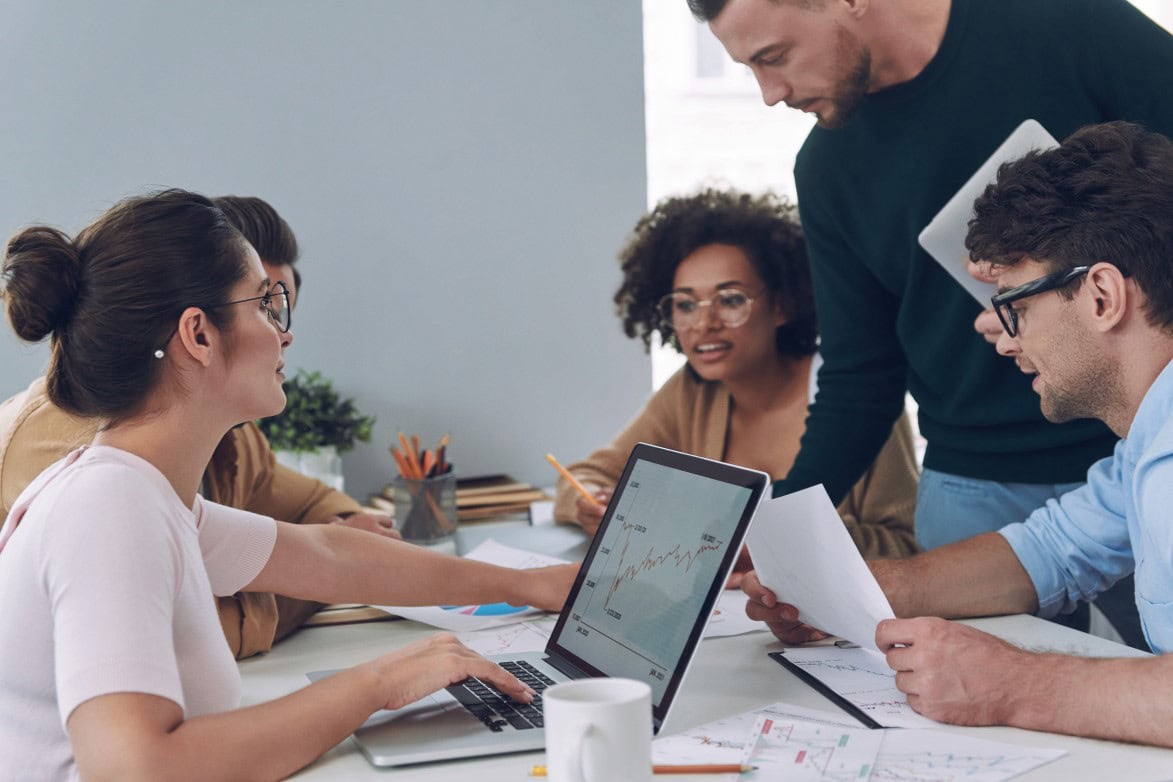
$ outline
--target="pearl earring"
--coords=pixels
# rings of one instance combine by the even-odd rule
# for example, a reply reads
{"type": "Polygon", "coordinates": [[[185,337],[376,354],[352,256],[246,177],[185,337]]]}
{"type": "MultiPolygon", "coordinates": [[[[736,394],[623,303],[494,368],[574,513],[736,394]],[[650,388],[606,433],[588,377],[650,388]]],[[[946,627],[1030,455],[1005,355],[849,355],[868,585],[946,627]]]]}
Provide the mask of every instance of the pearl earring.
{"type": "Polygon", "coordinates": [[[163,349],[157,349],[153,354],[156,359],[162,359],[165,355],[163,349]]]}

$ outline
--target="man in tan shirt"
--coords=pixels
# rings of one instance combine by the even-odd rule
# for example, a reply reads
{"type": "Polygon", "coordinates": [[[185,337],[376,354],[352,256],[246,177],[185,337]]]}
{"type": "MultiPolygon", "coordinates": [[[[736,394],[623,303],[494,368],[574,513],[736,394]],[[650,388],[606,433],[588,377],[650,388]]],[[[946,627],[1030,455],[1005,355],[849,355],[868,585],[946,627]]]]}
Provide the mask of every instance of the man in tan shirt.
{"type": "MultiPolygon", "coordinates": [[[[232,429],[219,444],[204,475],[203,496],[211,501],[294,523],[339,523],[397,537],[388,518],[363,513],[360,504],[348,496],[277,463],[267,440],[256,425],[250,422],[232,429]]],[[[27,389],[0,404],[0,519],[5,518],[20,493],[40,472],[72,450],[90,442],[102,422],[69,415],[52,404],[47,396],[44,376],[33,381],[27,389]]],[[[243,593],[217,599],[221,623],[232,652],[239,659],[269,650],[274,642],[294,631],[321,605],[268,593],[243,593]]],[[[214,201],[257,250],[272,281],[282,280],[290,291],[291,306],[295,303],[300,277],[293,265],[298,253],[295,236],[282,218],[262,199],[225,196],[214,201]]]]}

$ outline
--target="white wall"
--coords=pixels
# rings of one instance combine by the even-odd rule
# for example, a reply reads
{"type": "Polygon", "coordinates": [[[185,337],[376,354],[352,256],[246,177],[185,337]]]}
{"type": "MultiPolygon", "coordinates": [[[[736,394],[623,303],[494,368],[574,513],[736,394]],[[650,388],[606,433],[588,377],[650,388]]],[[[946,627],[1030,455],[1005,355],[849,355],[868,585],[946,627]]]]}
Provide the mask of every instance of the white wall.
{"type": "MultiPolygon", "coordinates": [[[[121,196],[160,186],[265,197],[290,221],[301,243],[304,296],[299,301],[288,365],[321,370],[378,420],[373,442],[344,458],[349,492],[361,498],[390,478],[388,447],[396,431],[418,432],[430,443],[451,431],[450,459],[466,474],[500,469],[534,482],[553,483],[544,452],[571,461],[603,443],[634,413],[649,391],[648,363],[638,344],[623,338],[609,298],[620,280],[615,253],[645,205],[645,170],[640,3],[569,0],[347,0],[203,0],[197,3],[161,3],[154,0],[2,0],[0,4],[0,229],[6,236],[27,222],[46,221],[74,232],[121,196]]],[[[7,327],[0,329],[0,399],[18,391],[45,368],[47,348],[21,346],[7,327]]]]}

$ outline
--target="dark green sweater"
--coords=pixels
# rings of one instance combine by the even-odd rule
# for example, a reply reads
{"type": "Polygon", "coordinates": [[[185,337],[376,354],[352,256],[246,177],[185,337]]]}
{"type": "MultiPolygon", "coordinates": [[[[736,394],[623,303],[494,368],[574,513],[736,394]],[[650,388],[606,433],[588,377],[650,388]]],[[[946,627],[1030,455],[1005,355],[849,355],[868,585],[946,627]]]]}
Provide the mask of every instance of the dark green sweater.
{"type": "Polygon", "coordinates": [[[915,79],[867,96],[848,126],[838,130],[813,129],[800,152],[795,168],[799,206],[811,256],[824,362],[799,456],[787,479],[775,483],[775,495],[822,482],[837,503],[878,453],[903,405],[906,388],[918,402],[920,428],[928,443],[925,467],[962,476],[1006,482],[1053,483],[1082,481],[1091,462],[1110,453],[1116,439],[1103,424],[1088,419],[1055,426],[1043,418],[1029,378],[972,330],[972,322],[982,308],[917,244],[917,234],[1023,119],[1035,118],[1060,141],[1082,125],[1123,118],[1173,136],[1173,39],[1124,0],[953,0],[950,20],[938,54],[915,79]]]}

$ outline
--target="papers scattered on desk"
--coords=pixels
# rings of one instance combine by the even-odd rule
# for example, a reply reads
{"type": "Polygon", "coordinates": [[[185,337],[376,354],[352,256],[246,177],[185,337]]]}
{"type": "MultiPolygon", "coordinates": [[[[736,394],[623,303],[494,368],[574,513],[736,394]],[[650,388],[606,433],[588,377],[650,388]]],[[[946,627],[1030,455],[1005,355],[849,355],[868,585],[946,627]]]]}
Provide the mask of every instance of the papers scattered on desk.
{"type": "Polygon", "coordinates": [[[891,607],[822,486],[818,485],[795,493],[762,502],[746,539],[750,554],[762,584],[773,591],[781,601],[798,606],[800,621],[879,653],[875,640],[875,627],[881,620],[895,617],[891,607]]]}
{"type": "Polygon", "coordinates": [[[459,633],[458,637],[467,647],[485,656],[507,654],[514,654],[543,651],[557,621],[557,617],[549,615],[506,626],[459,633]]]}
{"type": "MultiPolygon", "coordinates": [[[[407,607],[377,606],[382,610],[392,614],[454,632],[479,630],[504,626],[544,616],[546,612],[527,606],[515,606],[505,603],[475,605],[407,607]]],[[[565,563],[565,560],[504,545],[489,539],[467,554],[466,558],[512,568],[525,569],[565,563]]]]}
{"type": "Polygon", "coordinates": [[[653,763],[744,763],[758,767],[752,774],[728,775],[729,782],[763,782],[767,780],[884,780],[888,782],[942,782],[964,778],[968,782],[1002,782],[1065,755],[1061,750],[1037,749],[932,730],[869,730],[858,727],[849,717],[780,703],[703,725],[681,734],[659,738],[653,742],[653,763]]]}
{"type": "Polygon", "coordinates": [[[753,620],[748,617],[745,610],[748,599],[747,595],[739,589],[726,589],[721,592],[714,607],[712,615],[704,631],[704,638],[724,637],[768,630],[767,625],[763,622],[753,620]]]}
{"type": "Polygon", "coordinates": [[[915,712],[908,703],[907,696],[896,687],[895,674],[883,659],[861,648],[841,648],[834,646],[787,648],[782,656],[791,663],[815,678],[884,727],[934,727],[940,724],[915,712]]]}

